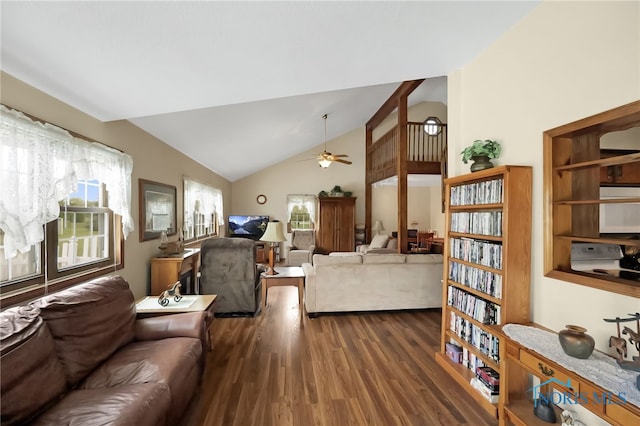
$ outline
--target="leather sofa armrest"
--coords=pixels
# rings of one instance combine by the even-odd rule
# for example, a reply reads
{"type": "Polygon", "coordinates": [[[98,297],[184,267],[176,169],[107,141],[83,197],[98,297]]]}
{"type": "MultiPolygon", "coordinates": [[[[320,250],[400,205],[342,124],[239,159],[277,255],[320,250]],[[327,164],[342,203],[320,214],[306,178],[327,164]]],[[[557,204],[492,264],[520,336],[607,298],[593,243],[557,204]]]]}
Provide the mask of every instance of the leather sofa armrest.
{"type": "Polygon", "coordinates": [[[135,340],[157,340],[175,337],[187,337],[198,338],[203,342],[203,346],[206,341],[208,316],[208,312],[192,312],[188,313],[173,314],[141,319],[137,319],[135,327],[135,340]]]}

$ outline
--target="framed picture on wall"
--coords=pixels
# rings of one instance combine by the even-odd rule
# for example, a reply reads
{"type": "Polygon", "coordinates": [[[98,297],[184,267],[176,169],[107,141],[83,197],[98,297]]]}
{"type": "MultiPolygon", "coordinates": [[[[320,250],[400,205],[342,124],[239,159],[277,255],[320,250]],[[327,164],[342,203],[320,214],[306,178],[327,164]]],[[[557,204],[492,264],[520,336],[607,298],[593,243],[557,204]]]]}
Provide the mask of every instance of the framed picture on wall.
{"type": "Polygon", "coordinates": [[[177,221],[176,217],[177,205],[177,190],[175,186],[168,185],[143,179],[139,179],[139,230],[140,241],[145,241],[160,238],[162,231],[166,232],[167,236],[173,235],[177,233],[177,221]]]}

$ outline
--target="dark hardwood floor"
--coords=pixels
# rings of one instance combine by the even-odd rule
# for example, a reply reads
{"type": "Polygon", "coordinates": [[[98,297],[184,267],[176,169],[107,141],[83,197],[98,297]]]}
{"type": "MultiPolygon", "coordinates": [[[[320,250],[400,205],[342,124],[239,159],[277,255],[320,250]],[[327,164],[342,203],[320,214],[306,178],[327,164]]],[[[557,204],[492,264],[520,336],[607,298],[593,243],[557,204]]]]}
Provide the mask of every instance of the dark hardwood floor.
{"type": "Polygon", "coordinates": [[[213,350],[209,354],[201,388],[191,405],[183,426],[216,425],[233,426],[263,425],[267,426],[348,425],[496,425],[497,421],[486,414],[434,361],[434,353],[439,347],[441,310],[411,312],[331,315],[300,319],[296,288],[292,287],[276,287],[269,290],[269,306],[256,318],[215,318],[213,325],[213,350]]]}

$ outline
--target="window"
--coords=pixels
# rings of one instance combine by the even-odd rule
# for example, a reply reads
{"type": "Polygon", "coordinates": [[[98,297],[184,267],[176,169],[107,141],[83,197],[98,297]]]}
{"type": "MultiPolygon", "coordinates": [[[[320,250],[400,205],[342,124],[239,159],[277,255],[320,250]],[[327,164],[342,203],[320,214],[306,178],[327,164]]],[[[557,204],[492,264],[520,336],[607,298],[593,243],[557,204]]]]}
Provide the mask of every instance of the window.
{"type": "Polygon", "coordinates": [[[121,236],[118,226],[120,221],[106,205],[106,198],[103,184],[95,180],[81,180],[78,184],[78,189],[59,203],[61,209],[58,218],[44,225],[45,238],[44,242],[32,245],[29,250],[6,260],[4,246],[4,232],[0,229],[0,286],[3,294],[31,286],[44,284],[45,280],[44,270],[47,269],[47,280],[63,279],[68,276],[94,272],[106,269],[110,271],[114,266],[118,267],[121,262],[120,256],[115,255],[121,251],[114,249],[121,236]],[[47,255],[43,256],[45,247],[47,255]]]}
{"type": "Polygon", "coordinates": [[[121,266],[123,245],[122,240],[133,228],[130,205],[132,160],[130,156],[101,144],[81,139],[58,127],[32,119],[19,112],[0,105],[0,182],[0,258],[0,298],[12,304],[60,288],[106,273],[121,266]]]}
{"type": "Polygon", "coordinates": [[[104,186],[96,180],[83,180],[78,182],[78,189],[60,202],[61,210],[58,219],[49,223],[47,227],[52,229],[47,234],[55,234],[56,245],[51,240],[49,245],[53,250],[49,251],[48,258],[57,257],[57,263],[49,262],[49,276],[65,276],[72,272],[76,273],[79,267],[107,262],[105,266],[113,263],[112,255],[113,237],[113,214],[105,205],[104,186]]]}
{"type": "Polygon", "coordinates": [[[26,285],[31,283],[33,279],[36,279],[42,275],[42,258],[41,253],[42,247],[40,243],[31,246],[30,250],[26,252],[18,254],[10,259],[5,259],[4,233],[0,228],[0,286],[4,287],[8,283],[14,283],[21,282],[26,285]]]}
{"type": "Polygon", "coordinates": [[[442,131],[442,122],[436,117],[428,117],[423,123],[423,128],[426,134],[430,136],[435,136],[439,135],[442,131]]]}
{"type": "Polygon", "coordinates": [[[206,184],[185,177],[183,180],[184,184],[184,212],[182,233],[185,240],[196,239],[220,234],[220,226],[224,224],[223,202],[222,191],[206,184]]]}
{"type": "Polygon", "coordinates": [[[295,230],[313,230],[315,226],[316,197],[314,195],[302,194],[291,194],[287,196],[288,225],[287,223],[288,232],[295,230]]]}

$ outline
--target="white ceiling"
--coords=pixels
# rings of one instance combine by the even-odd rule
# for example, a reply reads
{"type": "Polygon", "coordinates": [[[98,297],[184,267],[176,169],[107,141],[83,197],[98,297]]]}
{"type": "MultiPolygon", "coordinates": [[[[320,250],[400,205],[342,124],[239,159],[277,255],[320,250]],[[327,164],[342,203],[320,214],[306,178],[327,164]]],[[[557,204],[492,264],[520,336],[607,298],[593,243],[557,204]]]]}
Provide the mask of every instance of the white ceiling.
{"type": "Polygon", "coordinates": [[[537,5],[534,1],[312,2],[258,2],[170,1],[0,2],[1,26],[1,70],[105,122],[125,118],[232,182],[292,156],[324,143],[323,113],[329,114],[326,137],[330,140],[364,124],[403,80],[428,79],[409,99],[412,104],[424,101],[446,102],[446,74],[465,65],[537,5]]]}

